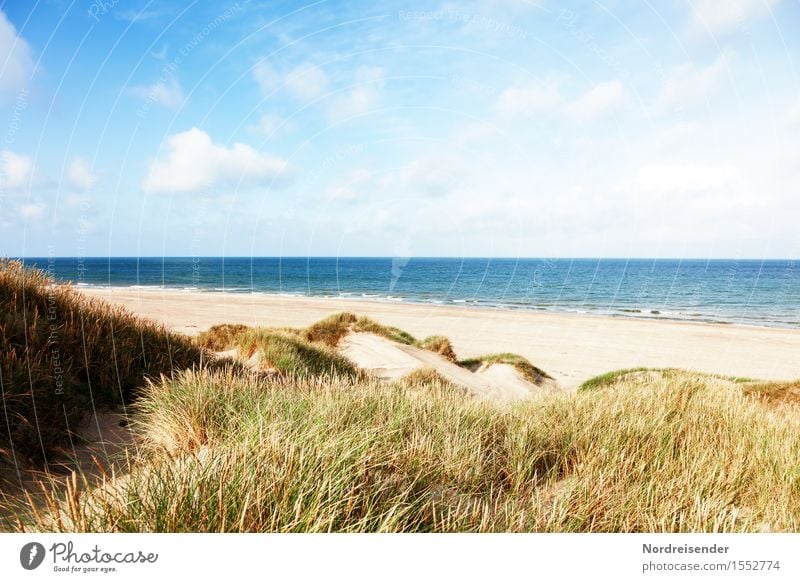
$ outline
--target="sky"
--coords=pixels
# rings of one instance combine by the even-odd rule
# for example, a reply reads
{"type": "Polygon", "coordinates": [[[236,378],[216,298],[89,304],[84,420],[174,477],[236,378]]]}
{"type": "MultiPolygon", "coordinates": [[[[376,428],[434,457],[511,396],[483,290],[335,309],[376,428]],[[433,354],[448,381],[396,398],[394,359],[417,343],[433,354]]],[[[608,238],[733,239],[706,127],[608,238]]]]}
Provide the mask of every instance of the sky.
{"type": "Polygon", "coordinates": [[[182,2],[110,0],[5,0],[0,11],[0,256],[339,256],[800,258],[800,3],[795,0],[692,0],[579,2],[510,0],[447,2],[257,2],[182,2]]]}

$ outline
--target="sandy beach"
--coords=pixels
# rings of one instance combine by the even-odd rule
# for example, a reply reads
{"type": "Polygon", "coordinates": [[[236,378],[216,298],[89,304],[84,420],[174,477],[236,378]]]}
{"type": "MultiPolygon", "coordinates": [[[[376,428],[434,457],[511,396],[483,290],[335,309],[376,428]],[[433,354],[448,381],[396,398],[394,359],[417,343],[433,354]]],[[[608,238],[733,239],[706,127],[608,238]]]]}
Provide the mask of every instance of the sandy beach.
{"type": "Polygon", "coordinates": [[[717,374],[775,380],[788,380],[800,377],[800,331],[787,329],[578,315],[355,300],[144,289],[116,288],[109,289],[89,288],[82,292],[123,305],[138,314],[161,321],[174,330],[192,335],[218,323],[241,323],[260,326],[305,326],[337,311],[349,311],[370,316],[384,324],[400,327],[418,337],[441,334],[450,338],[459,357],[463,358],[496,352],[512,352],[520,354],[553,376],[563,388],[574,389],[588,378],[612,370],[634,367],[675,367],[717,374]]]}

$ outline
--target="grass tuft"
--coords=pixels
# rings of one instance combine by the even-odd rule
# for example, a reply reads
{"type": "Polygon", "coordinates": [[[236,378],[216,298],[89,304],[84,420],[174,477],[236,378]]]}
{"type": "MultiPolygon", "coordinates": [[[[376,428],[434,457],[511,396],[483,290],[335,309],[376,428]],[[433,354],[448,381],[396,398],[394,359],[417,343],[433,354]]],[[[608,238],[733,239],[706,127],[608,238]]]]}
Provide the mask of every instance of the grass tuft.
{"type": "Polygon", "coordinates": [[[621,379],[629,375],[642,372],[658,371],[655,369],[640,367],[612,371],[596,376],[582,383],[578,390],[590,390],[606,388],[616,383],[621,379]]]}
{"type": "Polygon", "coordinates": [[[542,370],[535,366],[525,358],[519,355],[511,353],[500,353],[465,359],[459,362],[460,365],[473,371],[485,364],[490,366],[494,364],[507,364],[513,366],[527,381],[538,384],[544,380],[552,380],[551,376],[542,370]]]}
{"type": "Polygon", "coordinates": [[[239,336],[238,342],[245,357],[250,357],[258,351],[261,369],[274,369],[284,375],[295,376],[305,376],[332,374],[357,378],[363,375],[352,362],[325,344],[318,343],[312,344],[293,334],[262,328],[255,328],[245,332],[239,336]]]}
{"type": "Polygon", "coordinates": [[[350,330],[351,326],[357,321],[356,315],[349,312],[342,312],[330,316],[312,325],[305,330],[305,340],[312,342],[320,342],[331,347],[335,347],[341,338],[345,336],[350,330]]]}
{"type": "Polygon", "coordinates": [[[416,339],[408,333],[398,328],[383,325],[365,316],[360,316],[353,326],[353,330],[358,332],[373,333],[384,337],[388,339],[402,344],[411,345],[416,344],[416,339]]]}
{"type": "Polygon", "coordinates": [[[800,404],[800,381],[784,382],[752,382],[744,384],[742,388],[743,393],[749,396],[757,398],[764,402],[774,406],[791,405],[796,405],[800,404]]]}
{"type": "Polygon", "coordinates": [[[236,347],[237,343],[237,339],[241,334],[249,329],[249,326],[242,324],[219,324],[211,327],[197,336],[197,342],[200,346],[213,351],[224,351],[236,347]]]}
{"type": "Polygon", "coordinates": [[[457,363],[458,361],[456,354],[450,341],[447,337],[438,335],[434,336],[430,336],[417,343],[418,347],[431,351],[440,355],[450,362],[457,363]]]}

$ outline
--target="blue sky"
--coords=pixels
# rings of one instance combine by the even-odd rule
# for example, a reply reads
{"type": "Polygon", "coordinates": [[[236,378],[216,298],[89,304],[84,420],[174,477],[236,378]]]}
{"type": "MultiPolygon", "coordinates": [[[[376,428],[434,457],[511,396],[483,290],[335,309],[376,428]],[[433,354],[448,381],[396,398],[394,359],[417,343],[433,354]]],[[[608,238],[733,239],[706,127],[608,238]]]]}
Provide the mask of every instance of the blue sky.
{"type": "Polygon", "coordinates": [[[492,0],[465,2],[165,2],[77,1],[0,2],[0,254],[11,256],[205,255],[558,256],[794,258],[800,256],[800,34],[800,2],[784,0],[679,0],[659,2],[576,2],[492,0]]]}

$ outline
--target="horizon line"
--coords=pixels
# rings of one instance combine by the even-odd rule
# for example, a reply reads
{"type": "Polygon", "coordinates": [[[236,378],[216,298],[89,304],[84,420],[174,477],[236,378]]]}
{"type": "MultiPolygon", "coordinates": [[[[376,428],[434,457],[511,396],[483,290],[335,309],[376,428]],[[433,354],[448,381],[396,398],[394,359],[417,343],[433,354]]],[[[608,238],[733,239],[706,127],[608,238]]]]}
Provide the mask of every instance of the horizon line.
{"type": "Polygon", "coordinates": [[[439,259],[468,260],[472,259],[493,260],[589,260],[646,261],[782,261],[789,262],[800,261],[800,258],[772,257],[749,258],[731,257],[658,257],[637,256],[633,257],[609,256],[485,256],[477,255],[469,256],[423,255],[404,256],[398,255],[246,255],[112,255],[105,256],[99,255],[72,256],[67,255],[31,255],[27,256],[2,256],[8,260],[53,259],[73,259],[77,260],[96,259],[271,259],[392,259],[400,258],[415,259],[439,259]]]}

